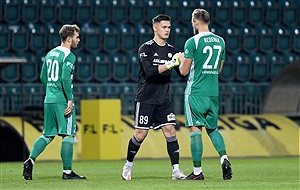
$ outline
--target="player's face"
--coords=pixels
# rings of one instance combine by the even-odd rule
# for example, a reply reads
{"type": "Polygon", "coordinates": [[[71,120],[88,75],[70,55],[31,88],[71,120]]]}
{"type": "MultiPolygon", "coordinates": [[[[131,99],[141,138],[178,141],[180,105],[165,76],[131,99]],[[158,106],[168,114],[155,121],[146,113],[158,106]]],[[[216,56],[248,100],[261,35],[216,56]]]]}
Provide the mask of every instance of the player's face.
{"type": "Polygon", "coordinates": [[[197,24],[195,19],[193,18],[195,17],[192,17],[192,21],[191,21],[194,33],[194,35],[198,34],[199,31],[198,30],[196,26],[197,24]]]}
{"type": "Polygon", "coordinates": [[[170,30],[171,30],[171,26],[170,21],[162,21],[158,23],[157,22],[155,29],[155,31],[159,38],[166,40],[165,39],[169,38],[170,30]]]}
{"type": "Polygon", "coordinates": [[[78,45],[80,41],[79,34],[79,33],[75,31],[74,34],[73,38],[71,40],[71,48],[77,48],[78,45]]]}

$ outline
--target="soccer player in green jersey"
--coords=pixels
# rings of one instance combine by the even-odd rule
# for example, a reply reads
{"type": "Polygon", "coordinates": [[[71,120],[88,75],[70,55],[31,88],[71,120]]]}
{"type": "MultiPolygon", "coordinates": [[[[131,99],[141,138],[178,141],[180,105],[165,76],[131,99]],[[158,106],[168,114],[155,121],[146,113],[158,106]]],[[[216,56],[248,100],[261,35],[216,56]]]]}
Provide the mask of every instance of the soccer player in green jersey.
{"type": "Polygon", "coordinates": [[[73,172],[72,168],[73,148],[76,125],[76,117],[74,105],[73,103],[72,84],[74,70],[76,57],[71,51],[72,48],[76,48],[81,39],[79,37],[80,29],[77,25],[63,25],[59,32],[61,40],[61,45],[51,50],[45,57],[40,76],[43,86],[46,91],[46,95],[44,101],[44,128],[43,133],[35,142],[28,158],[23,165],[23,176],[25,180],[32,180],[32,174],[33,166],[37,157],[41,154],[48,144],[50,144],[57,135],[62,137],[61,153],[61,157],[63,164],[63,172],[62,179],[86,179],[85,176],[80,176],[73,172]]]}
{"type": "Polygon", "coordinates": [[[220,157],[220,160],[223,173],[223,180],[232,179],[232,172],[231,165],[226,154],[226,149],[224,140],[217,127],[219,103],[219,97],[218,74],[221,72],[225,57],[225,43],[223,38],[209,31],[210,15],[205,9],[195,9],[192,14],[192,25],[195,35],[187,40],[184,47],[184,53],[179,53],[179,59],[181,64],[179,68],[182,75],[186,75],[189,74],[185,92],[184,103],[185,101],[185,113],[186,121],[185,125],[189,128],[190,134],[190,146],[194,168],[192,173],[185,178],[188,180],[204,180],[201,164],[203,151],[202,134],[202,127],[204,127],[220,157]]]}

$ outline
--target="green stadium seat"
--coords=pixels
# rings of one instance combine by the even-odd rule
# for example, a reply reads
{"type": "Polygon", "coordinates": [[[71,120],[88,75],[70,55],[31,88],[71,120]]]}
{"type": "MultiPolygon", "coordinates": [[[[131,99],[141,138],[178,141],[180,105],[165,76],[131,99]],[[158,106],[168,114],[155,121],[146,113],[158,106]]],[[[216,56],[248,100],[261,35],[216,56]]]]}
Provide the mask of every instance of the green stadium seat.
{"type": "Polygon", "coordinates": [[[288,64],[293,63],[297,61],[299,61],[300,57],[299,59],[299,54],[295,54],[290,52],[286,52],[284,53],[283,54],[283,60],[284,64],[288,64]]]}
{"type": "Polygon", "coordinates": [[[35,52],[42,52],[47,50],[47,33],[46,33],[43,25],[38,24],[28,23],[28,28],[27,30],[29,34],[30,45],[29,45],[31,50],[35,52]]]}
{"type": "Polygon", "coordinates": [[[4,9],[2,15],[3,13],[3,20],[8,23],[10,24],[19,23],[21,16],[21,4],[17,1],[19,0],[13,0],[9,1],[5,1],[3,9],[4,9]]]}
{"type": "MultiPolygon", "coordinates": [[[[227,1],[225,0],[217,0],[213,2],[213,7],[215,8],[214,15],[214,21],[218,24],[222,26],[225,26],[230,23],[231,16],[230,14],[231,10],[229,5],[227,1]]],[[[213,18],[213,15],[210,17],[213,18]]]]}
{"type": "MultiPolygon", "coordinates": [[[[4,5],[4,2],[2,1],[0,1],[0,12],[3,13],[4,13],[4,9],[3,11],[4,7],[3,9],[4,5]]],[[[0,20],[2,23],[3,19],[3,14],[0,14],[0,20]]]]}
{"type": "MultiPolygon", "coordinates": [[[[194,9],[199,7],[200,8],[202,7],[206,9],[204,10],[207,10],[210,15],[210,18],[215,18],[215,9],[216,11],[214,1],[208,0],[195,0],[194,3],[195,6],[194,9]]],[[[211,24],[215,24],[215,19],[211,19],[211,24]]],[[[188,15],[190,18],[190,24],[191,22],[191,15],[192,14],[188,15]]],[[[186,1],[189,3],[190,3],[190,1],[186,1]]],[[[189,25],[190,27],[192,26],[190,25],[189,25]]]]}
{"type": "Polygon", "coordinates": [[[223,34],[226,45],[226,50],[231,53],[236,53],[241,51],[242,44],[241,43],[241,36],[239,32],[238,28],[235,27],[230,25],[228,25],[223,27],[223,34]]]}
{"type": "Polygon", "coordinates": [[[270,66],[270,72],[269,72],[271,80],[273,80],[284,67],[285,65],[282,58],[282,55],[277,53],[267,53],[266,56],[266,60],[267,62],[270,66]]]}
{"type": "Polygon", "coordinates": [[[253,53],[257,51],[259,46],[258,38],[258,34],[257,36],[256,31],[252,26],[248,25],[241,25],[239,28],[239,33],[241,34],[242,38],[241,47],[242,45],[242,50],[248,53],[253,53]]]}
{"type": "Polygon", "coordinates": [[[58,11],[57,19],[59,23],[64,24],[73,24],[73,23],[75,20],[75,14],[76,8],[73,4],[72,5],[73,1],[61,0],[59,4],[57,5],[58,11]]]}
{"type": "Polygon", "coordinates": [[[146,13],[145,5],[143,1],[138,1],[138,0],[136,1],[128,1],[128,6],[129,12],[128,19],[130,23],[134,24],[143,23],[145,21],[146,13]]]}
{"type": "Polygon", "coordinates": [[[135,31],[137,35],[138,39],[138,41],[137,39],[139,45],[140,45],[154,38],[152,37],[154,36],[152,27],[148,24],[137,24],[135,28],[136,29],[135,31]]]}
{"type": "Polygon", "coordinates": [[[126,2],[125,2],[121,0],[113,0],[115,1],[111,1],[111,18],[111,22],[117,25],[124,23],[128,21],[128,7],[126,6],[126,2]]]}
{"type": "Polygon", "coordinates": [[[108,24],[104,24],[106,25],[101,26],[101,32],[103,35],[103,50],[107,52],[108,53],[112,53],[118,51],[120,47],[119,36],[117,29],[115,25],[108,24]]]}
{"type": "Polygon", "coordinates": [[[137,53],[135,52],[133,53],[127,53],[126,58],[127,56],[127,63],[130,64],[130,80],[134,82],[137,82],[138,81],[140,65],[139,64],[139,58],[137,53]]]}
{"type": "Polygon", "coordinates": [[[256,81],[261,82],[265,82],[269,80],[270,64],[267,63],[265,56],[261,55],[263,54],[254,53],[252,54],[250,54],[250,60],[253,66],[253,79],[256,81]]]}
{"type": "Polygon", "coordinates": [[[22,5],[21,3],[22,20],[23,22],[28,23],[34,23],[38,21],[39,19],[39,6],[35,3],[37,2],[31,1],[23,1],[22,5]]]}
{"type": "Polygon", "coordinates": [[[162,4],[163,10],[162,12],[167,15],[168,15],[172,18],[171,19],[172,24],[178,23],[180,21],[181,13],[180,11],[181,7],[179,5],[178,1],[175,1],[163,0],[162,4]]]}
{"type": "Polygon", "coordinates": [[[145,0],[146,14],[146,21],[148,24],[152,24],[152,19],[159,14],[163,13],[162,12],[162,7],[159,0],[145,0]]]}
{"type": "Polygon", "coordinates": [[[39,3],[40,11],[40,21],[41,21],[45,24],[49,24],[57,21],[57,6],[55,2],[54,4],[52,0],[44,0],[40,2],[42,3],[40,5],[39,3]]]}
{"type": "Polygon", "coordinates": [[[75,78],[77,82],[77,80],[80,82],[90,82],[93,78],[93,69],[94,69],[93,65],[88,54],[82,53],[77,53],[76,56],[75,72],[75,78]]]}
{"type": "Polygon", "coordinates": [[[275,37],[270,28],[264,25],[260,25],[256,27],[258,28],[257,29],[259,38],[259,50],[264,53],[269,53],[274,51],[275,49],[275,37]]]}
{"type": "Polygon", "coordinates": [[[279,52],[283,53],[286,52],[291,51],[292,47],[291,35],[288,29],[282,25],[278,26],[273,27],[273,33],[275,37],[276,50],[279,52]]]}
{"type": "Polygon", "coordinates": [[[11,44],[12,50],[14,50],[16,52],[22,52],[28,50],[29,46],[29,36],[25,29],[23,25],[16,24],[12,24],[8,26],[8,29],[11,33],[12,42],[11,40],[12,46],[11,44]]]}
{"type": "Polygon", "coordinates": [[[232,7],[231,12],[231,22],[237,26],[239,26],[246,23],[248,19],[248,15],[246,6],[245,5],[245,1],[243,0],[234,0],[229,2],[230,3],[229,6],[232,7]]]}
{"type": "Polygon", "coordinates": [[[234,81],[235,77],[235,65],[236,65],[232,60],[231,56],[227,55],[226,54],[225,60],[222,71],[221,72],[219,75],[220,80],[224,82],[230,82],[234,81]]]}
{"type": "Polygon", "coordinates": [[[92,25],[88,25],[88,27],[86,29],[84,37],[85,37],[84,42],[85,40],[84,46],[85,50],[90,53],[95,53],[101,51],[102,47],[102,33],[98,30],[100,30],[99,27],[92,25]]]}
{"type": "Polygon", "coordinates": [[[261,24],[264,20],[264,9],[260,0],[246,0],[245,6],[248,7],[248,19],[249,23],[253,25],[254,26],[261,24]]]}
{"type": "Polygon", "coordinates": [[[192,13],[195,8],[196,5],[195,5],[194,1],[190,1],[184,0],[179,5],[181,13],[179,14],[181,15],[179,19],[180,19],[181,23],[182,23],[188,27],[191,27],[191,17],[192,13]]]}
{"type": "Polygon", "coordinates": [[[109,1],[90,1],[94,4],[92,4],[93,8],[93,21],[98,24],[106,24],[110,22],[111,12],[111,7],[109,3],[109,1]]]}
{"type": "Polygon", "coordinates": [[[297,5],[296,1],[292,0],[280,0],[280,6],[282,9],[282,23],[288,26],[292,25],[296,25],[299,19],[297,13],[297,10],[298,12],[300,7],[297,7],[297,5]]]}
{"type": "MultiPolygon", "coordinates": [[[[1,67],[1,77],[3,81],[9,83],[13,83],[19,81],[20,77],[20,64],[7,64],[1,67]]],[[[13,53],[9,52],[6,53],[1,53],[0,58],[1,60],[4,57],[8,58],[12,58],[16,56],[13,53]]]]}
{"type": "Polygon", "coordinates": [[[26,82],[35,82],[39,79],[38,66],[38,65],[35,60],[31,53],[25,52],[21,53],[17,53],[16,56],[16,57],[20,58],[24,58],[28,61],[27,62],[22,64],[22,80],[26,82]]]}
{"type": "Polygon", "coordinates": [[[233,61],[236,65],[236,79],[241,82],[246,82],[251,80],[252,78],[252,65],[247,55],[241,53],[237,53],[233,55],[233,61]]]}
{"type": "Polygon", "coordinates": [[[116,53],[114,53],[109,55],[110,62],[112,65],[112,79],[118,82],[127,82],[129,79],[130,74],[129,73],[130,69],[130,65],[131,64],[127,63],[126,57],[122,54],[116,53]]]}
{"type": "Polygon", "coordinates": [[[50,50],[60,45],[61,43],[60,35],[59,34],[59,30],[60,28],[54,23],[50,23],[45,25],[45,30],[48,36],[48,50],[50,50]]]}
{"type": "Polygon", "coordinates": [[[111,79],[112,78],[111,73],[111,69],[112,63],[111,65],[109,59],[107,55],[102,53],[92,53],[91,56],[91,62],[95,65],[94,74],[93,72],[96,81],[101,82],[109,82],[111,79]]]}
{"type": "Polygon", "coordinates": [[[0,37],[1,41],[0,46],[0,52],[3,53],[9,51],[11,47],[11,34],[8,30],[6,25],[5,24],[1,24],[0,27],[0,37]]]}
{"type": "Polygon", "coordinates": [[[85,1],[79,0],[78,0],[74,2],[76,2],[76,20],[79,24],[90,23],[92,22],[93,18],[93,8],[90,3],[89,0],[83,0],[85,1]]]}
{"type": "Polygon", "coordinates": [[[264,20],[267,25],[272,26],[279,24],[281,21],[281,10],[277,2],[278,1],[272,0],[265,0],[263,4],[263,5],[265,8],[265,15],[264,20]]]}
{"type": "Polygon", "coordinates": [[[300,26],[293,26],[289,28],[292,40],[292,50],[296,53],[300,54],[300,26]]]}
{"type": "Polygon", "coordinates": [[[121,24],[119,27],[119,32],[118,32],[120,35],[120,49],[125,52],[136,52],[139,44],[138,43],[137,39],[137,35],[135,34],[134,27],[130,25],[126,24],[121,24]]]}

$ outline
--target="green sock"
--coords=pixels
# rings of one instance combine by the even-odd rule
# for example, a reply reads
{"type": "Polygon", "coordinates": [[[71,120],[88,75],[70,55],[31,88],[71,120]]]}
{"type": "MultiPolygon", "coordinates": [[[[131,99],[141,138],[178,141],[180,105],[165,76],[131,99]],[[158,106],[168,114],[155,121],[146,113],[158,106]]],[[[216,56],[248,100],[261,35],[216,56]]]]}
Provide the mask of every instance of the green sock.
{"type": "Polygon", "coordinates": [[[221,158],[221,156],[226,155],[226,149],[225,145],[224,140],[221,134],[218,130],[219,129],[216,129],[212,132],[208,133],[209,136],[215,148],[220,156],[221,158]]]}
{"type": "Polygon", "coordinates": [[[63,164],[63,169],[66,170],[71,170],[72,168],[72,163],[73,151],[73,147],[74,141],[72,137],[71,136],[65,137],[62,139],[61,156],[63,164]]]}
{"type": "Polygon", "coordinates": [[[36,140],[30,153],[30,156],[29,156],[34,162],[38,156],[43,152],[45,148],[54,138],[55,137],[46,137],[43,135],[41,136],[36,140]]]}
{"type": "Polygon", "coordinates": [[[196,167],[201,167],[201,163],[203,151],[202,134],[202,132],[193,132],[190,134],[190,138],[191,140],[190,145],[192,157],[193,163],[195,168],[196,167]]]}

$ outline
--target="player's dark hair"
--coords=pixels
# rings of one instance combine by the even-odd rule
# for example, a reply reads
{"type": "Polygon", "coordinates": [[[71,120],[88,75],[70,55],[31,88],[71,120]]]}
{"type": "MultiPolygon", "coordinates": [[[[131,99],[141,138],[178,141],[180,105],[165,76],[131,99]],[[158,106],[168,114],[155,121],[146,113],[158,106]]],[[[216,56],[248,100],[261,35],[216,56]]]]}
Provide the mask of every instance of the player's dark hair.
{"type": "Polygon", "coordinates": [[[210,16],[208,12],[206,10],[202,9],[195,9],[192,14],[194,18],[194,19],[199,20],[206,24],[209,24],[210,22],[210,16]]]}
{"type": "Polygon", "coordinates": [[[76,24],[72,25],[71,25],[65,24],[67,25],[63,25],[59,32],[60,37],[63,43],[64,42],[65,42],[68,36],[69,37],[73,37],[75,33],[75,31],[79,33],[80,33],[80,29],[76,24]]]}
{"type": "Polygon", "coordinates": [[[160,14],[158,15],[152,19],[152,24],[154,24],[158,23],[162,21],[171,21],[171,17],[167,15],[163,14],[160,14]]]}

